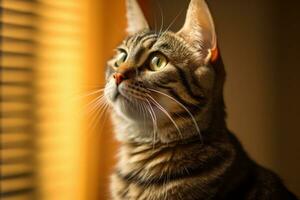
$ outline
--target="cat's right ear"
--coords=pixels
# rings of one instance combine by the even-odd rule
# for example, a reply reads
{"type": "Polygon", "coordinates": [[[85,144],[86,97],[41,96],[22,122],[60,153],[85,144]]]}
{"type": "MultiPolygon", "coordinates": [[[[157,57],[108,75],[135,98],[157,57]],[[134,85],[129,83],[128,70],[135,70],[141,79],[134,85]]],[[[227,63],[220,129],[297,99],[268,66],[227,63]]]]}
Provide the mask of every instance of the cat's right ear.
{"type": "Polygon", "coordinates": [[[127,14],[127,22],[128,20],[127,33],[130,35],[132,35],[140,31],[147,29],[149,29],[149,26],[145,17],[137,1],[138,0],[126,0],[127,14]]]}
{"type": "Polygon", "coordinates": [[[177,34],[184,38],[188,42],[198,51],[203,52],[203,55],[206,62],[214,62],[218,58],[218,54],[216,34],[213,20],[208,7],[205,0],[191,0],[187,12],[185,22],[182,28],[177,34]]]}

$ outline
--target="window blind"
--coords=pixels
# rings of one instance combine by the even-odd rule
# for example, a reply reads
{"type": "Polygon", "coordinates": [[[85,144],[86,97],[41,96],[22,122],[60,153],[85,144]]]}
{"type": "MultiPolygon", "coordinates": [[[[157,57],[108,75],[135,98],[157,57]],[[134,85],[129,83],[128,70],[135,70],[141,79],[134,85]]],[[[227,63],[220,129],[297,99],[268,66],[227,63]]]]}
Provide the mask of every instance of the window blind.
{"type": "Polygon", "coordinates": [[[84,57],[84,28],[85,24],[84,1],[76,0],[0,0],[1,18],[0,24],[1,30],[1,89],[1,118],[0,149],[1,153],[0,162],[0,189],[1,199],[37,199],[41,200],[52,199],[58,200],[73,199],[84,199],[82,190],[84,172],[82,158],[83,154],[83,133],[81,129],[80,110],[80,104],[74,98],[80,91],[84,57]]]}
{"type": "Polygon", "coordinates": [[[1,17],[0,21],[1,25],[1,72],[1,130],[0,137],[1,145],[0,150],[1,154],[0,167],[0,186],[1,190],[0,193],[1,199],[32,199],[36,188],[35,179],[35,159],[34,155],[35,143],[35,130],[34,123],[35,113],[34,109],[35,105],[34,86],[35,85],[34,78],[34,65],[36,58],[35,52],[36,44],[34,38],[36,34],[36,25],[34,24],[36,16],[33,11],[37,3],[33,1],[23,1],[1,0],[1,17]]]}

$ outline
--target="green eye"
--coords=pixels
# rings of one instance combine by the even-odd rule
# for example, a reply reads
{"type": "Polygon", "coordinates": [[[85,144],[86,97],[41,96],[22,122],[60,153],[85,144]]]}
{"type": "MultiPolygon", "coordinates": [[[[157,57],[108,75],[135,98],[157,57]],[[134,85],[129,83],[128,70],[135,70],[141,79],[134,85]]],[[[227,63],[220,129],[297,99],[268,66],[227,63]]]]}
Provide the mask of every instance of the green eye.
{"type": "Polygon", "coordinates": [[[167,64],[167,60],[165,56],[158,54],[156,55],[151,58],[150,65],[151,70],[156,71],[160,70],[166,66],[167,64]]]}
{"type": "Polygon", "coordinates": [[[123,63],[126,61],[127,57],[127,53],[125,52],[120,52],[117,56],[115,64],[116,67],[118,67],[123,63]]]}

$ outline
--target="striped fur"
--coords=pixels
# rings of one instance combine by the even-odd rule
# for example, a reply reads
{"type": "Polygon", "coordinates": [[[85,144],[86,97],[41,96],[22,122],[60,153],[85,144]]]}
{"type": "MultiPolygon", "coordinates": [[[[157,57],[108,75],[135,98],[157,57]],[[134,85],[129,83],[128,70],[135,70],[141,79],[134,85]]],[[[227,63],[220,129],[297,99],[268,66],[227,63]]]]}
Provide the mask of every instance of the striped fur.
{"type": "Polygon", "coordinates": [[[203,0],[191,0],[186,24],[180,32],[174,33],[169,31],[157,33],[146,29],[129,35],[117,49],[116,57],[112,58],[107,65],[105,95],[112,109],[111,115],[117,139],[122,143],[118,157],[118,163],[111,180],[111,198],[115,200],[223,200],[239,199],[244,200],[269,199],[292,200],[297,198],[288,191],[275,174],[258,165],[247,156],[237,139],[228,131],[225,120],[226,116],[223,95],[223,87],[225,79],[224,65],[220,56],[214,63],[209,62],[211,48],[216,48],[215,36],[210,34],[208,30],[187,26],[191,24],[195,26],[199,24],[213,29],[212,21],[209,26],[205,23],[190,23],[193,17],[197,17],[195,6],[202,6],[200,20],[211,20],[210,16],[204,16],[208,12],[203,0]],[[149,64],[152,57],[159,54],[165,56],[168,63],[163,69],[156,71],[150,69],[149,64]],[[122,65],[116,65],[116,60],[121,52],[127,55],[122,65]],[[115,74],[122,76],[122,82],[114,80],[115,74]],[[198,36],[193,39],[194,35],[198,36]]]}

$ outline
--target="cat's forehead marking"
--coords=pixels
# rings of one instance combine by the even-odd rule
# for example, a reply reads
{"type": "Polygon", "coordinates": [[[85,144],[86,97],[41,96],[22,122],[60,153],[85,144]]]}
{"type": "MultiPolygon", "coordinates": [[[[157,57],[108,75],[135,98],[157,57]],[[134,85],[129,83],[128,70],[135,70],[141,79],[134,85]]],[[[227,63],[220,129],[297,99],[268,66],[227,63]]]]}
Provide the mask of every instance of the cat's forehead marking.
{"type": "Polygon", "coordinates": [[[169,50],[176,47],[178,45],[180,45],[180,43],[174,35],[174,33],[165,32],[162,34],[158,34],[154,32],[143,32],[145,33],[140,33],[129,37],[124,41],[122,45],[126,47],[129,51],[136,51],[134,50],[140,48],[144,48],[150,50],[151,50],[152,46],[155,50],[160,50],[166,49],[164,50],[169,50]]]}
{"type": "Polygon", "coordinates": [[[173,32],[165,32],[161,34],[156,33],[148,31],[149,32],[142,32],[129,37],[124,40],[121,47],[128,51],[128,60],[134,63],[138,66],[142,64],[148,57],[151,52],[160,51],[168,57],[172,57],[172,59],[181,59],[181,61],[187,58],[187,56],[190,52],[188,47],[186,46],[186,42],[179,37],[173,32]]]}
{"type": "Polygon", "coordinates": [[[142,32],[137,34],[136,34],[126,39],[125,40],[124,44],[129,48],[133,48],[141,46],[144,46],[149,48],[148,46],[152,44],[153,41],[154,43],[158,36],[156,33],[152,32],[142,32]]]}
{"type": "Polygon", "coordinates": [[[149,51],[156,42],[158,37],[158,35],[156,33],[152,32],[143,32],[136,34],[125,39],[121,46],[122,47],[124,47],[128,52],[128,60],[130,60],[138,65],[144,61],[147,58],[149,51]]]}

